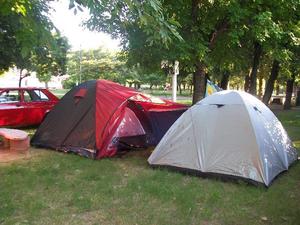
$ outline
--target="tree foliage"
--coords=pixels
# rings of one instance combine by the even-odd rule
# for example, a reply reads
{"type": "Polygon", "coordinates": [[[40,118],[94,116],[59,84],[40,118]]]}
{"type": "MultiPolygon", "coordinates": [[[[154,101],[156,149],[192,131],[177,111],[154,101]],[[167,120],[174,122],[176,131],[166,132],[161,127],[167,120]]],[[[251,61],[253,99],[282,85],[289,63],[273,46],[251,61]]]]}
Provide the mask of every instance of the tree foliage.
{"type": "Polygon", "coordinates": [[[117,59],[117,55],[105,50],[100,48],[101,49],[89,50],[76,51],[68,53],[68,61],[67,65],[68,69],[68,73],[71,77],[69,82],[74,83],[74,84],[79,82],[81,76],[81,82],[93,79],[107,79],[115,81],[120,81],[119,77],[118,68],[123,64],[117,59]]]}
{"type": "Polygon", "coordinates": [[[71,87],[80,82],[80,76],[82,82],[93,79],[107,79],[124,84],[135,85],[136,88],[141,84],[148,84],[152,87],[154,85],[164,85],[166,76],[162,76],[161,71],[157,73],[147,73],[138,65],[140,64],[130,66],[123,60],[127,58],[121,52],[112,52],[101,48],[97,49],[77,51],[71,52],[68,55],[68,64],[67,62],[68,71],[67,72],[70,77],[65,83],[66,87],[71,87]]]}
{"type": "Polygon", "coordinates": [[[181,38],[176,29],[179,24],[170,16],[163,14],[162,2],[158,0],[150,0],[146,1],[132,0],[99,1],[89,0],[70,0],[70,4],[69,8],[74,9],[75,14],[77,10],[82,10],[82,6],[88,8],[91,16],[87,22],[86,20],[86,24],[91,30],[103,31],[109,33],[114,37],[122,40],[124,45],[128,42],[127,36],[128,32],[133,29],[142,29],[147,38],[147,43],[152,44],[156,42],[162,42],[166,45],[171,42],[173,38],[180,40],[181,38]]]}
{"type": "MultiPolygon", "coordinates": [[[[299,71],[300,19],[300,0],[275,1],[271,0],[179,0],[175,2],[170,0],[151,0],[147,1],[133,0],[98,1],[92,0],[70,0],[69,8],[76,12],[84,7],[90,11],[90,17],[84,24],[92,30],[105,32],[122,41],[123,51],[121,56],[97,50],[82,53],[80,64],[83,80],[103,78],[121,82],[146,83],[152,86],[165,81],[170,70],[161,66],[161,61],[173,62],[178,59],[180,63],[180,70],[179,83],[193,82],[194,88],[194,103],[202,98],[204,93],[206,77],[226,86],[229,80],[235,86],[240,86],[238,82],[245,83],[244,87],[252,93],[262,95],[262,79],[269,81],[265,93],[267,103],[275,82],[282,83],[294,76],[297,82],[299,71]],[[257,79],[259,84],[257,93],[257,79]]],[[[30,56],[32,50],[36,56],[38,52],[28,41],[30,36],[29,31],[18,33],[16,27],[22,27],[24,18],[32,18],[37,15],[38,26],[32,26],[37,37],[32,39],[35,46],[45,46],[39,40],[49,44],[48,39],[39,36],[48,37],[47,33],[54,28],[45,15],[49,9],[45,1],[29,1],[14,0],[5,2],[4,6],[1,10],[1,29],[11,35],[0,36],[0,43],[6,43],[11,47],[20,44],[21,48],[17,52],[30,56]],[[35,32],[43,26],[47,32],[35,32]],[[11,40],[3,40],[12,36],[11,40]]],[[[79,52],[70,54],[69,65],[69,72],[74,83],[79,76],[79,52]]],[[[4,60],[12,62],[10,53],[1,50],[1,65],[10,65],[4,60]]]]}
{"type": "Polygon", "coordinates": [[[38,77],[45,81],[49,80],[50,73],[53,75],[58,75],[64,72],[66,53],[68,47],[67,40],[60,36],[59,32],[53,25],[48,16],[50,8],[47,0],[34,1],[36,0],[1,0],[0,15],[0,70],[7,70],[9,67],[14,66],[18,67],[21,71],[25,69],[28,71],[35,71],[38,73],[38,77]]]}
{"type": "Polygon", "coordinates": [[[37,51],[37,54],[33,55],[32,63],[33,65],[33,70],[36,71],[38,79],[41,81],[48,82],[51,78],[51,76],[59,76],[65,74],[66,74],[67,66],[67,51],[69,50],[69,46],[68,42],[66,38],[59,35],[59,33],[55,33],[57,34],[53,34],[54,44],[54,45],[49,48],[45,47],[39,47],[37,51]]]}

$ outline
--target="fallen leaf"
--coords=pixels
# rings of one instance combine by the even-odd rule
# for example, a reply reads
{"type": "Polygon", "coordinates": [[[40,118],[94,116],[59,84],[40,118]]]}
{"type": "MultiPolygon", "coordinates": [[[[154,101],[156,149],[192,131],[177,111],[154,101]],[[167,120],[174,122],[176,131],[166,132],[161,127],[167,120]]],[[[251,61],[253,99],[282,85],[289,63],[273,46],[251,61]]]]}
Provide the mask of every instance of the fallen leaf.
{"type": "Polygon", "coordinates": [[[261,218],[262,221],[267,221],[268,219],[268,218],[264,216],[262,217],[261,218]]]}

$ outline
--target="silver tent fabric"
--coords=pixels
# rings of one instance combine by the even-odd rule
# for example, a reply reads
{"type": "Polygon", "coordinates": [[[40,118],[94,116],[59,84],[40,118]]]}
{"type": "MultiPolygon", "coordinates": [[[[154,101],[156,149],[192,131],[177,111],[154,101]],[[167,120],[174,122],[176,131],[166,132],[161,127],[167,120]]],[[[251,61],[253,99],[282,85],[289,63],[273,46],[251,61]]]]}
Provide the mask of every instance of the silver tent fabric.
{"type": "Polygon", "coordinates": [[[297,152],[283,127],[279,121],[269,108],[256,98],[247,93],[238,91],[221,91],[210,96],[199,102],[184,113],[173,125],[165,135],[153,152],[147,161],[152,165],[163,165],[195,170],[205,172],[231,175],[253,180],[269,186],[274,177],[283,171],[288,169],[289,165],[298,159],[297,152]]]}

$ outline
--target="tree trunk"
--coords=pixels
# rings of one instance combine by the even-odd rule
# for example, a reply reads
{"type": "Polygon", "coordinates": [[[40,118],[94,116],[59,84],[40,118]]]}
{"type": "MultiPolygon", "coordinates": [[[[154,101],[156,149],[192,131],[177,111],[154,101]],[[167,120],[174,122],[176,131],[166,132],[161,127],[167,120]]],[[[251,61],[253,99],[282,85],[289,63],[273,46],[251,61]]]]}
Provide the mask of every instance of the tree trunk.
{"type": "Polygon", "coordinates": [[[254,45],[254,51],[253,60],[252,69],[250,75],[250,88],[249,92],[253,95],[256,95],[256,86],[257,82],[256,81],[257,77],[257,73],[259,65],[260,58],[262,53],[262,46],[257,42],[255,42],[254,45]]]}
{"type": "Polygon", "coordinates": [[[261,76],[259,77],[258,92],[258,97],[261,98],[263,93],[261,92],[263,92],[262,88],[263,90],[263,77],[261,76]]]}
{"type": "Polygon", "coordinates": [[[300,106],[300,88],[297,88],[296,95],[297,96],[296,99],[296,106],[300,106]]]}
{"type": "Polygon", "coordinates": [[[182,91],[181,82],[179,82],[177,86],[178,86],[179,94],[182,95],[182,91]]]}
{"type": "Polygon", "coordinates": [[[250,79],[249,75],[246,75],[245,78],[244,90],[245,92],[249,92],[249,87],[250,79]]]}
{"type": "Polygon", "coordinates": [[[23,79],[22,74],[23,69],[20,69],[19,78],[19,85],[18,83],[19,87],[21,87],[22,79],[23,79]]]}
{"type": "Polygon", "coordinates": [[[230,74],[229,71],[224,71],[223,74],[221,81],[220,86],[223,90],[227,90],[229,79],[230,74]]]}
{"type": "MultiPolygon", "coordinates": [[[[192,53],[195,57],[195,71],[193,74],[193,97],[192,104],[194,104],[201,100],[204,96],[205,90],[205,84],[206,82],[205,77],[204,64],[197,58],[198,52],[193,49],[192,48],[192,53]]],[[[200,0],[192,0],[191,5],[191,17],[192,21],[190,25],[190,30],[192,31],[193,27],[193,26],[197,26],[197,19],[199,10],[199,6],[200,0]]],[[[191,33],[192,36],[192,32],[191,33]]]]}
{"type": "Polygon", "coordinates": [[[196,66],[196,69],[194,73],[193,74],[193,84],[194,88],[192,104],[194,105],[195,104],[203,98],[205,93],[205,88],[206,84],[204,67],[202,63],[198,63],[196,66]]]}
{"type": "Polygon", "coordinates": [[[276,91],[275,93],[278,97],[280,90],[280,86],[278,82],[277,80],[276,85],[275,91],[276,91]]]}
{"type": "Polygon", "coordinates": [[[291,79],[287,80],[286,85],[286,98],[284,104],[283,109],[286,110],[291,108],[291,101],[293,90],[293,88],[295,80],[295,75],[293,72],[291,79]]]}
{"type": "Polygon", "coordinates": [[[266,84],[265,92],[263,97],[263,101],[266,105],[268,104],[273,92],[275,80],[277,79],[280,68],[280,64],[279,61],[275,60],[273,62],[271,73],[269,78],[266,84]]]}
{"type": "MultiPolygon", "coordinates": [[[[193,74],[194,89],[193,96],[193,104],[194,104],[203,98],[205,94],[206,83],[205,70],[206,67],[204,63],[200,58],[199,60],[199,52],[198,52],[194,49],[193,48],[191,52],[195,59],[196,69],[194,73],[193,74]]],[[[218,23],[217,23],[209,36],[208,43],[208,47],[210,51],[214,48],[216,41],[220,35],[226,31],[228,27],[229,21],[229,19],[225,16],[222,20],[221,17],[218,23]]],[[[201,0],[192,0],[191,5],[191,21],[189,29],[191,31],[189,35],[193,36],[193,32],[192,32],[194,28],[195,27],[199,26],[198,16],[200,10],[199,9],[201,2],[201,0]]]]}

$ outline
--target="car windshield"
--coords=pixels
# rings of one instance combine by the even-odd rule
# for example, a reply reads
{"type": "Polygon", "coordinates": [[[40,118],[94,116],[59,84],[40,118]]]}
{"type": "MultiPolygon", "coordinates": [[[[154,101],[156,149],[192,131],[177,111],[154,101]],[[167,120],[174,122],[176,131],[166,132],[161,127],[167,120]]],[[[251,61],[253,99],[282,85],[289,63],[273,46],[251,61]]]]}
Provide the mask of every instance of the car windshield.
{"type": "Polygon", "coordinates": [[[2,91],[4,92],[0,93],[0,103],[13,103],[18,102],[20,101],[20,97],[19,92],[18,90],[8,90],[6,91],[2,91]]]}

